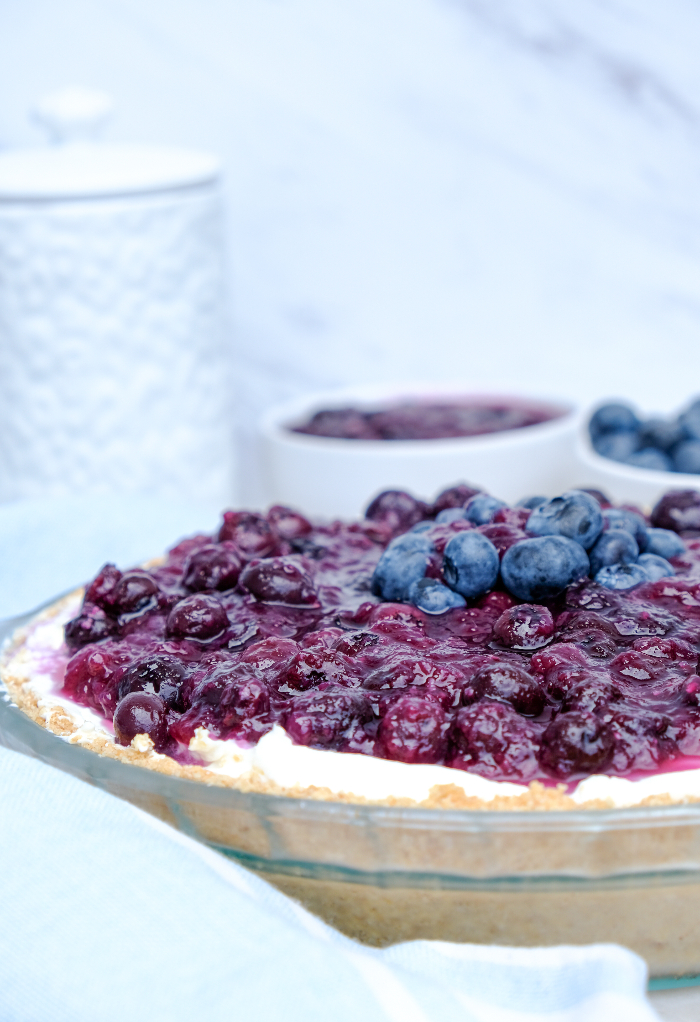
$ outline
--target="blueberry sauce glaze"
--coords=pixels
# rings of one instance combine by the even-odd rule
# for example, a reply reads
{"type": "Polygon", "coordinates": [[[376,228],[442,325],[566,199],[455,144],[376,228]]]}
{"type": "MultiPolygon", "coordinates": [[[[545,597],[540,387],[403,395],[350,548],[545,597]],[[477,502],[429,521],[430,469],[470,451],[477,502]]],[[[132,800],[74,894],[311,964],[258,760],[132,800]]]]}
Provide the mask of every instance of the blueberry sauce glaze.
{"type": "Polygon", "coordinates": [[[352,440],[419,440],[477,436],[535,425],[551,420],[561,414],[540,406],[514,402],[494,401],[490,404],[464,401],[432,403],[415,401],[373,411],[355,408],[325,409],[319,411],[301,425],[290,427],[293,432],[316,436],[352,440]]]}
{"type": "Polygon", "coordinates": [[[442,764],[496,780],[569,784],[596,772],[628,777],[696,766],[700,755],[700,539],[674,528],[673,499],[667,495],[652,513],[652,530],[639,513],[591,510],[583,498],[510,509],[496,500],[488,523],[478,524],[467,515],[478,491],[463,484],[442,493],[431,505],[391,490],[373,501],[363,522],[312,524],[296,511],[276,506],[266,514],[227,511],[217,536],[198,535],[177,544],[157,567],[124,571],[106,564],[87,588],[81,612],[64,630],[69,653],[61,694],[103,716],[124,746],[137,734],[149,734],[157,750],[185,763],[198,762],[188,746],[197,728],[206,728],[211,737],[252,745],[278,723],[297,744],[412,763],[442,764]],[[621,522],[652,550],[664,548],[674,575],[621,588],[601,584],[575,568],[573,582],[554,558],[561,584],[554,594],[528,576],[530,599],[508,592],[501,569],[511,550],[532,550],[536,569],[547,542],[570,543],[578,535],[583,560],[621,522]],[[386,576],[395,584],[389,600],[378,593],[386,576]],[[464,515],[442,513],[462,507],[464,515]]]}

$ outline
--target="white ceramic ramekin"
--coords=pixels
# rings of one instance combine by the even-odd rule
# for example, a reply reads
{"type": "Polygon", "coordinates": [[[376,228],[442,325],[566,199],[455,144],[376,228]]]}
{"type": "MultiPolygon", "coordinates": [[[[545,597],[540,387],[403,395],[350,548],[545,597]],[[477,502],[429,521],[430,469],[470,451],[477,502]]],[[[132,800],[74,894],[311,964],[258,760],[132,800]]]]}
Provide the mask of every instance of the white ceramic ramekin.
{"type": "Polygon", "coordinates": [[[573,452],[577,416],[572,404],[564,400],[551,400],[525,394],[511,395],[475,394],[460,386],[376,385],[313,394],[269,410],[261,422],[261,449],[267,502],[299,507],[310,514],[328,517],[354,517],[362,514],[372,497],[385,489],[403,489],[422,499],[433,499],[439,491],[458,482],[469,482],[510,503],[529,495],[553,495],[577,483],[573,452]],[[410,400],[430,401],[467,399],[486,404],[493,400],[544,407],[559,417],[537,425],[473,437],[432,440],[350,440],[311,436],[290,431],[289,426],[302,424],[319,409],[344,407],[379,408],[410,400]]]}
{"type": "Polygon", "coordinates": [[[650,470],[624,464],[602,456],[595,451],[591,443],[588,424],[595,406],[582,414],[575,436],[575,457],[581,486],[598,488],[615,503],[633,503],[648,510],[669,490],[700,489],[700,475],[650,470]]]}

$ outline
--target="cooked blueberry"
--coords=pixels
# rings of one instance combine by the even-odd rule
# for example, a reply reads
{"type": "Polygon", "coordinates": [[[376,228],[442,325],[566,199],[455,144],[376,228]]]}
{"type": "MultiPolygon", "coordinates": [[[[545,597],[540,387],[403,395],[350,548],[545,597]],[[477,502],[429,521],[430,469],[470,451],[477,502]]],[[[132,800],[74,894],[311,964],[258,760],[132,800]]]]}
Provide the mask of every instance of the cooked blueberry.
{"type": "Polygon", "coordinates": [[[679,532],[690,530],[700,530],[700,491],[692,489],[667,491],[651,511],[651,522],[652,526],[679,532]]]}
{"type": "Polygon", "coordinates": [[[636,467],[656,471],[671,471],[673,467],[671,460],[666,454],[654,448],[649,447],[635,452],[625,459],[624,463],[636,467]]]}
{"type": "Polygon", "coordinates": [[[462,508],[470,498],[476,495],[481,491],[477,488],[461,483],[442,491],[435,500],[431,509],[432,513],[436,515],[441,511],[448,508],[462,508]]]}
{"type": "Polygon", "coordinates": [[[302,538],[312,532],[312,525],[303,515],[285,506],[275,505],[268,510],[266,517],[277,534],[284,540],[289,541],[302,538]]]}
{"type": "Polygon", "coordinates": [[[649,580],[644,568],[635,563],[618,563],[602,567],[594,576],[596,582],[606,588],[614,590],[626,590],[649,580]]]}
{"type": "Polygon", "coordinates": [[[507,550],[501,563],[501,575],[508,590],[517,598],[530,602],[535,602],[555,596],[573,582],[589,573],[589,560],[584,548],[572,539],[559,535],[547,535],[536,538],[522,540],[507,550]]]}
{"type": "Polygon", "coordinates": [[[118,690],[118,699],[122,701],[130,692],[145,692],[157,695],[172,709],[183,711],[185,707],[182,697],[182,686],[185,676],[185,668],[183,662],[168,654],[149,654],[136,661],[129,669],[121,680],[118,690]]]}
{"type": "Polygon", "coordinates": [[[493,586],[498,575],[499,561],[497,549],[489,539],[476,531],[459,532],[449,541],[444,551],[443,574],[447,585],[466,598],[471,598],[486,592],[493,586]]]}
{"type": "Polygon", "coordinates": [[[392,532],[406,531],[426,516],[426,505],[405,492],[396,490],[383,491],[367,507],[365,514],[366,519],[383,524],[392,532]]]}
{"type": "Polygon", "coordinates": [[[507,507],[506,503],[485,493],[480,493],[470,499],[465,506],[466,516],[467,519],[477,525],[484,525],[490,523],[493,519],[495,512],[500,508],[507,507]]]}
{"type": "Polygon", "coordinates": [[[692,474],[696,474],[700,473],[700,439],[690,439],[679,444],[672,453],[673,467],[677,472],[692,474]]]}
{"type": "Polygon", "coordinates": [[[666,578],[675,575],[675,570],[671,564],[665,558],[653,553],[643,553],[639,558],[637,562],[638,566],[642,567],[649,581],[657,581],[662,578],[666,578]]]}
{"type": "Polygon", "coordinates": [[[275,557],[251,561],[243,570],[239,578],[240,585],[262,602],[301,606],[317,606],[317,596],[310,576],[295,557],[275,557]]]}
{"type": "Polygon", "coordinates": [[[673,557],[678,557],[685,553],[685,545],[677,533],[665,528],[651,528],[647,530],[647,545],[645,549],[645,553],[655,554],[668,560],[673,557]]]}
{"type": "Polygon", "coordinates": [[[592,443],[596,452],[602,456],[623,463],[636,452],[638,445],[638,439],[636,433],[623,432],[617,433],[602,434],[592,439],[592,443]]]}
{"type": "Polygon", "coordinates": [[[603,767],[612,755],[614,740],[611,728],[591,713],[579,712],[569,712],[561,714],[549,724],[543,735],[540,753],[540,763],[557,777],[565,778],[578,773],[591,773],[603,767]]]}
{"type": "Polygon", "coordinates": [[[98,642],[113,634],[117,626],[115,621],[106,615],[103,609],[97,606],[85,606],[81,614],[67,623],[64,628],[65,641],[69,649],[77,649],[90,643],[98,642]]]}
{"type": "Polygon", "coordinates": [[[614,528],[601,534],[589,552],[590,568],[590,575],[595,576],[599,570],[605,566],[623,563],[627,564],[634,563],[639,555],[639,547],[633,535],[624,528],[614,528]]]}
{"type": "Polygon", "coordinates": [[[544,496],[532,496],[530,497],[523,498],[517,502],[516,507],[521,507],[527,509],[533,510],[538,507],[547,502],[548,498],[544,496]]]}
{"type": "Polygon", "coordinates": [[[554,632],[554,624],[551,612],[548,608],[534,604],[520,604],[505,610],[494,625],[494,637],[507,647],[518,650],[532,650],[540,648],[549,642],[554,632]]]}
{"type": "Polygon", "coordinates": [[[284,726],[293,741],[302,745],[328,748],[349,732],[351,728],[370,720],[373,716],[370,703],[363,693],[337,684],[325,684],[317,688],[294,697],[291,708],[285,717],[284,726]]]}
{"type": "Polygon", "coordinates": [[[156,751],[160,751],[167,745],[168,737],[166,708],[164,701],[157,695],[151,693],[138,691],[127,694],[119,703],[114,714],[113,723],[117,742],[127,747],[136,735],[147,734],[153,741],[156,751]]]}
{"type": "Polygon", "coordinates": [[[116,587],[113,594],[113,604],[119,613],[129,614],[138,612],[151,607],[155,605],[155,598],[159,590],[156,581],[144,571],[135,570],[124,573],[116,587]]]}
{"type": "Polygon", "coordinates": [[[611,402],[598,408],[590,419],[589,428],[592,436],[608,433],[627,432],[635,431],[639,426],[639,420],[631,407],[625,404],[611,402]]]}
{"type": "Polygon", "coordinates": [[[511,704],[521,715],[534,717],[541,713],[545,704],[545,694],[538,682],[522,668],[510,663],[496,663],[487,665],[479,670],[465,689],[463,697],[465,702],[471,702],[475,699],[486,697],[511,704]]]}
{"type": "Polygon", "coordinates": [[[218,535],[219,541],[230,541],[234,543],[238,551],[245,560],[257,557],[264,557],[271,554],[277,543],[277,537],[268,521],[261,515],[255,512],[239,511],[226,511],[223,516],[223,522],[218,535]]]}
{"type": "Polygon", "coordinates": [[[205,546],[196,551],[189,557],[184,569],[183,582],[186,588],[195,591],[210,589],[227,590],[235,587],[241,570],[241,561],[237,553],[235,545],[229,541],[205,546]]]}
{"type": "Polygon", "coordinates": [[[591,495],[579,490],[571,490],[549,501],[532,512],[526,526],[527,532],[535,536],[557,535],[574,540],[586,549],[591,547],[603,529],[603,519],[600,505],[591,495]]]}
{"type": "Polygon", "coordinates": [[[507,703],[485,700],[475,705],[463,707],[457,712],[451,731],[453,754],[449,765],[489,777],[508,776],[512,778],[527,780],[538,771],[537,754],[539,743],[536,726],[522,717],[507,703]]]}
{"type": "Polygon", "coordinates": [[[434,521],[439,524],[448,524],[455,521],[468,519],[467,509],[463,508],[448,508],[439,512],[434,521]]]}
{"type": "Polygon", "coordinates": [[[467,604],[464,598],[443,584],[438,580],[430,578],[423,578],[411,584],[408,593],[409,601],[425,613],[433,615],[443,614],[452,609],[463,607],[467,604]]]}
{"type": "Polygon", "coordinates": [[[445,714],[440,705],[432,700],[407,695],[400,698],[393,703],[381,721],[378,734],[387,758],[409,763],[437,763],[443,758],[447,747],[447,722],[445,714]]]}
{"type": "Polygon", "coordinates": [[[423,535],[411,532],[399,536],[388,545],[376,566],[372,579],[372,592],[383,600],[391,602],[401,602],[408,600],[408,591],[412,583],[424,577],[429,563],[432,545],[423,535]]]}
{"type": "Polygon", "coordinates": [[[171,611],[167,621],[167,629],[169,634],[176,638],[191,638],[199,640],[205,640],[210,639],[221,633],[228,626],[228,619],[225,609],[217,598],[211,595],[200,593],[184,598],[171,611]]]}
{"type": "Polygon", "coordinates": [[[700,439],[700,399],[696,399],[684,413],[679,416],[679,421],[686,434],[691,438],[696,439],[700,439]]]}
{"type": "Polygon", "coordinates": [[[114,564],[108,563],[101,568],[99,573],[86,589],[85,596],[85,603],[95,604],[108,612],[115,613],[114,606],[114,596],[116,588],[122,577],[122,572],[114,564]]]}

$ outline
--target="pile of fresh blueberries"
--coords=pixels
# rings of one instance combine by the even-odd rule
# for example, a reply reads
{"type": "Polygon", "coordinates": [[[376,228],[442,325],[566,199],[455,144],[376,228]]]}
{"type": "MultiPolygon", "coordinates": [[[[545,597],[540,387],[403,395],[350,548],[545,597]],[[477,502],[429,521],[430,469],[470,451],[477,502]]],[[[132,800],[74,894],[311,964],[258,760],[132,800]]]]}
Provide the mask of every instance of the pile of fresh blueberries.
{"type": "Polygon", "coordinates": [[[389,543],[375,569],[371,589],[381,600],[412,603],[426,614],[442,614],[488,592],[499,583],[517,599],[534,602],[550,599],[578,580],[588,576],[608,589],[621,590],[676,574],[669,559],[683,554],[685,546],[675,530],[648,527],[640,514],[628,509],[601,508],[600,500],[591,492],[573,489],[551,500],[541,497],[525,498],[516,509],[483,492],[471,497],[462,507],[440,510],[434,522],[422,521],[389,543]],[[447,537],[445,527],[449,525],[451,536],[447,537]]]}
{"type": "Polygon", "coordinates": [[[658,418],[640,419],[629,405],[622,403],[609,403],[599,407],[590,419],[589,430],[592,444],[596,452],[604,457],[636,467],[660,471],[700,474],[700,399],[695,399],[687,409],[673,419],[658,418]]]}

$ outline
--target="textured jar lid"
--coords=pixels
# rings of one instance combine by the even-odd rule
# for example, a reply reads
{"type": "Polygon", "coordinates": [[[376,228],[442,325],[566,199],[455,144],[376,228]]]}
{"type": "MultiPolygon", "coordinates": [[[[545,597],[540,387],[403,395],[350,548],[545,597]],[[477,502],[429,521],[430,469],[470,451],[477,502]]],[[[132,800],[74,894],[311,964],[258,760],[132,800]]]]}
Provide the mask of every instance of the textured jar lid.
{"type": "Polygon", "coordinates": [[[0,152],[0,200],[72,199],[119,196],[154,192],[210,183],[218,178],[221,164],[213,154],[172,147],[102,144],[92,140],[113,109],[111,100],[100,92],[71,88],[49,95],[36,106],[34,113],[56,144],[30,149],[0,152]]]}

